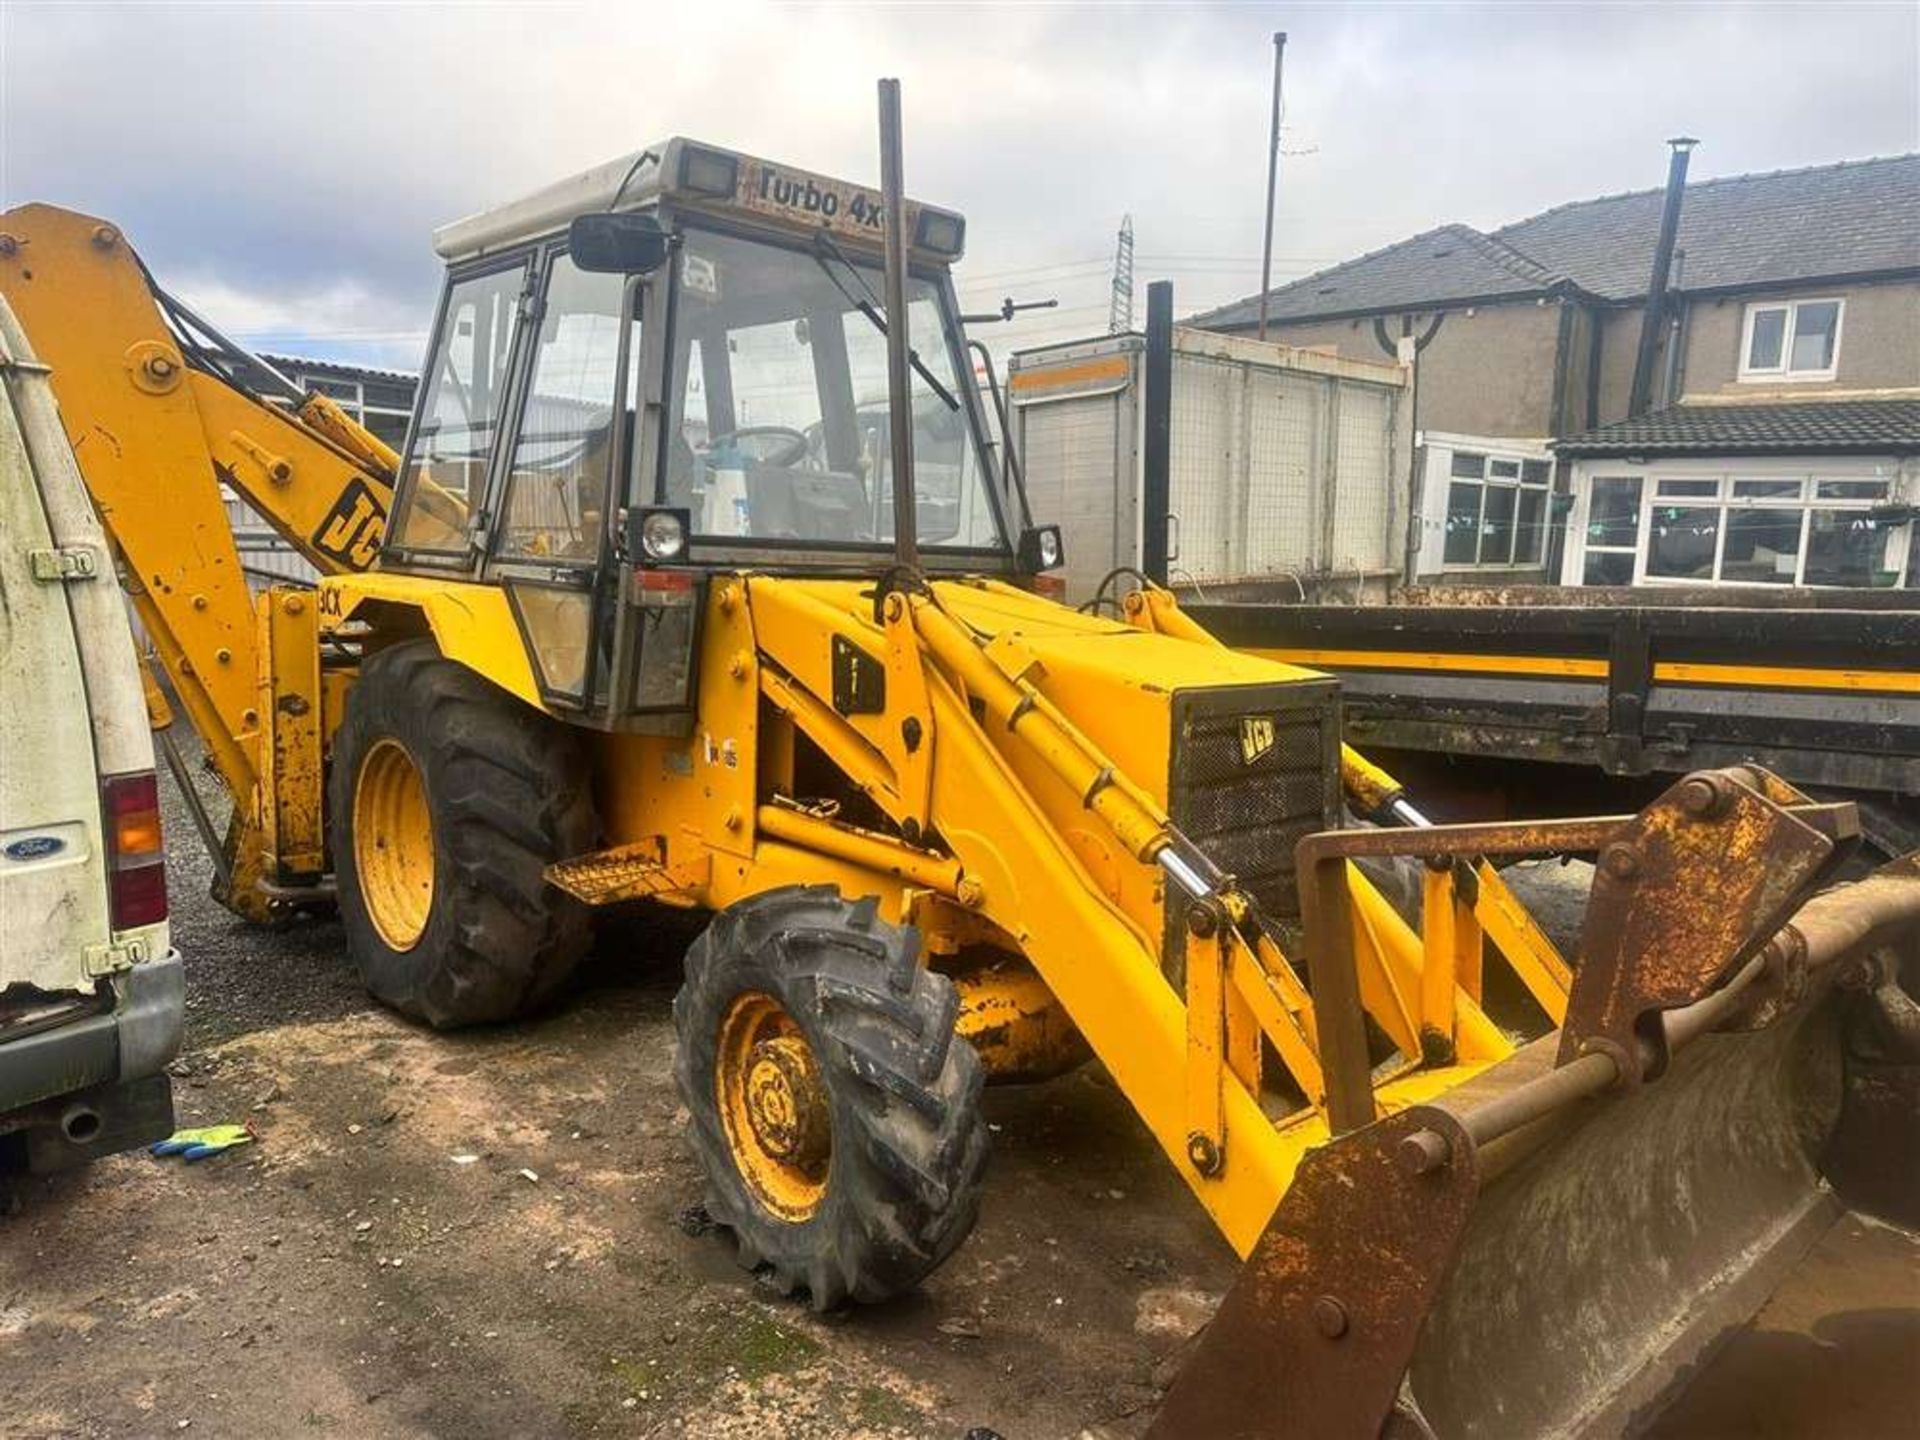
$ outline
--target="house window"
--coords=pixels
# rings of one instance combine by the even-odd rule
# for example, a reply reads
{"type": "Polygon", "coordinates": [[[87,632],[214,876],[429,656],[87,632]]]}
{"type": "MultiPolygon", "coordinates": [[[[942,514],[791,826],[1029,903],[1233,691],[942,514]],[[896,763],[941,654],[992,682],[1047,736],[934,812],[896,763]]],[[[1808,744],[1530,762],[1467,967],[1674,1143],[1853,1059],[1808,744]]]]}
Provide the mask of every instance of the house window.
{"type": "Polygon", "coordinates": [[[1762,477],[1737,472],[1714,476],[1596,477],[1591,483],[1581,574],[1585,584],[1670,583],[1836,587],[1880,587],[1898,584],[1905,559],[1902,521],[1874,513],[1890,496],[1887,481],[1790,476],[1762,477]]]}
{"type": "Polygon", "coordinates": [[[1754,304],[1747,307],[1739,376],[1742,381],[1784,380],[1799,381],[1832,380],[1836,374],[1843,306],[1840,299],[1820,299],[1785,303],[1754,304]]]}
{"type": "Polygon", "coordinates": [[[1591,481],[1582,584],[1593,585],[1627,585],[1633,583],[1640,531],[1642,478],[1638,476],[1602,476],[1591,481]]]}
{"type": "Polygon", "coordinates": [[[1547,495],[1551,468],[1546,461],[1454,450],[1451,457],[1443,561],[1447,567],[1483,566],[1500,568],[1535,565],[1541,562],[1548,512],[1547,495]]]}

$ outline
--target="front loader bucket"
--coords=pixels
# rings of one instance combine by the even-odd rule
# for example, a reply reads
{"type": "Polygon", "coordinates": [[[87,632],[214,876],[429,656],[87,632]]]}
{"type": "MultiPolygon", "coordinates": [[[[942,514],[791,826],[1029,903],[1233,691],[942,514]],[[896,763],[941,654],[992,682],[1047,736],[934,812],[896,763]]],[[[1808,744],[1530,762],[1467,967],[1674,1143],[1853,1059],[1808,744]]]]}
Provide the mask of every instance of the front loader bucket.
{"type": "Polygon", "coordinates": [[[1920,950],[1920,853],[1862,880],[1809,896],[1847,841],[1846,815],[1801,804],[1768,776],[1722,771],[1689,780],[1619,830],[1602,850],[1565,1025],[1441,1096],[1353,1129],[1307,1156],[1242,1274],[1155,1418],[1154,1436],[1334,1440],[1631,1435],[1648,1423],[1719,1339],[1748,1319],[1848,1203],[1906,1220],[1920,1207],[1920,1116],[1915,1110],[1920,1015],[1900,985],[1901,958],[1920,950]]]}
{"type": "Polygon", "coordinates": [[[1753,1035],[1709,1035],[1676,1059],[1667,1075],[1635,1096],[1600,1096],[1580,1103],[1538,1150],[1483,1187],[1443,1288],[1418,1341],[1409,1373],[1410,1389],[1434,1434],[1449,1438],[1630,1434],[1718,1338],[1750,1317],[1842,1208],[1815,1166],[1822,1141],[1837,1122],[1842,1090],[1835,1007],[1828,1003],[1753,1035]]]}

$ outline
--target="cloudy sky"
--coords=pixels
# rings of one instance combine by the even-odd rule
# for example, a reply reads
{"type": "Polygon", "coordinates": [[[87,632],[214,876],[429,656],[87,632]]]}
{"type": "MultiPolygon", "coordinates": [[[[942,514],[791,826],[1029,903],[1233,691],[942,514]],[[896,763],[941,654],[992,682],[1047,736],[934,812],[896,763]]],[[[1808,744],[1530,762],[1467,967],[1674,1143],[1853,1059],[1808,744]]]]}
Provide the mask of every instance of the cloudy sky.
{"type": "Polygon", "coordinates": [[[903,79],[909,190],[969,214],[971,251],[959,277],[968,304],[1057,297],[1061,309],[996,330],[1002,348],[1103,330],[1114,234],[1124,212],[1134,217],[1137,279],[1172,278],[1181,314],[1250,293],[1257,284],[1272,30],[1290,32],[1276,276],[1292,277],[1449,220],[1490,227],[1566,200],[1660,184],[1669,134],[1701,136],[1693,174],[1706,177],[1920,149],[1920,4],[1298,5],[737,6],[730,4],[114,4],[0,0],[0,207],[43,198],[115,219],[165,284],[255,346],[402,365],[416,363],[437,282],[430,228],[672,133],[687,133],[856,180],[877,178],[874,79],[903,79]]]}

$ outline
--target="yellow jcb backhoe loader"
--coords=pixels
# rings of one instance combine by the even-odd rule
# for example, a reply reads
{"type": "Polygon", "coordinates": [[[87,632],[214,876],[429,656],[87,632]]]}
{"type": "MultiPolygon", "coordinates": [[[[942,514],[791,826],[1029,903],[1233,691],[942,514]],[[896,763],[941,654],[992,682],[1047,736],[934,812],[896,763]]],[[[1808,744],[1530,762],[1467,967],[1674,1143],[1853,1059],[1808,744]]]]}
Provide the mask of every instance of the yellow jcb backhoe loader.
{"type": "Polygon", "coordinates": [[[1229,652],[1144,586],[1116,620],[1067,610],[1041,593],[1062,552],[994,451],[949,278],[965,237],[960,215],[901,198],[896,95],[884,86],[880,192],[683,138],[659,144],[437,232],[448,274],[404,456],[391,454],[323,399],[251,393],[243,356],[157,286],[114,226],[41,205],[0,215],[0,289],[53,373],[69,432],[164,670],[235,798],[220,893],[246,916],[336,896],[355,963],[379,999],[435,1027],[505,1019],[551,996],[588,943],[593,912],[643,899],[713,911],[676,999],[677,1071],[713,1212],[748,1263],[821,1308],[912,1288],[964,1240],[988,1162],[981,1084],[1044,1076],[1096,1056],[1247,1268],[1156,1420],[1161,1436],[1521,1436],[1617,1430],[1766,1289],[1836,1211],[1820,1162],[1849,1184],[1911,1176],[1911,1139],[1913,1016],[1896,972],[1920,921],[1920,860],[1820,893],[1856,831],[1849,806],[1818,805],[1752,769],[1692,775],[1639,815],[1513,825],[1427,825],[1390,780],[1341,746],[1338,688],[1322,675],[1229,652]],[[1557,853],[1600,857],[1579,955],[1569,966],[1500,881],[1498,861],[1557,853]],[[322,571],[319,585],[248,596],[215,481],[228,484],[322,571]],[[1422,866],[1421,925],[1410,927],[1361,866],[1399,857],[1422,866]]]}

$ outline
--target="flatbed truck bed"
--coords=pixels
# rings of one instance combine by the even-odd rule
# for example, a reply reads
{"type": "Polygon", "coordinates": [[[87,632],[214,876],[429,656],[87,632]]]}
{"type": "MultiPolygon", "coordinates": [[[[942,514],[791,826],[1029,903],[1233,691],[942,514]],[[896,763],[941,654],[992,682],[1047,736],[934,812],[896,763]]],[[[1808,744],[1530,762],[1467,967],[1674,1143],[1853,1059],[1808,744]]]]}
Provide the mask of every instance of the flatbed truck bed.
{"type": "Polygon", "coordinates": [[[1327,670],[1341,676],[1346,730],[1355,743],[1391,762],[1449,819],[1486,816],[1489,789],[1505,813],[1569,813],[1602,799],[1628,809],[1682,771],[1752,761],[1811,791],[1857,798],[1874,847],[1897,854],[1920,841],[1920,590],[1756,592],[1698,588],[1582,590],[1553,587],[1427,588],[1408,590],[1399,604],[1372,606],[1186,602],[1183,607],[1232,647],[1327,670]]]}

